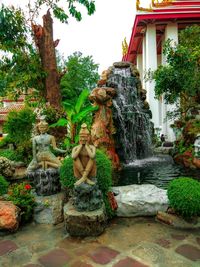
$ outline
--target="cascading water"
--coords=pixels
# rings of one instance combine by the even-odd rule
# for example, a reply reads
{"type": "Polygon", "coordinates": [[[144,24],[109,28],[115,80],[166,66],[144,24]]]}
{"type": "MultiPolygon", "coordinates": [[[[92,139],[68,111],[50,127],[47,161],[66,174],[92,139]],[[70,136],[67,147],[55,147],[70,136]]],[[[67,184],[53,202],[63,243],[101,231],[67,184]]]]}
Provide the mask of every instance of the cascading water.
{"type": "Polygon", "coordinates": [[[142,101],[140,97],[140,93],[138,89],[138,81],[140,81],[138,77],[134,76],[133,72],[131,68],[131,64],[126,65],[123,67],[120,65],[114,64],[108,79],[107,81],[107,85],[115,88],[117,95],[113,100],[113,117],[115,125],[117,129],[116,141],[117,147],[117,151],[121,159],[127,163],[131,162],[136,159],[145,158],[152,155],[151,148],[151,136],[153,127],[150,121],[150,110],[147,108],[145,108],[144,101],[142,101]]]}

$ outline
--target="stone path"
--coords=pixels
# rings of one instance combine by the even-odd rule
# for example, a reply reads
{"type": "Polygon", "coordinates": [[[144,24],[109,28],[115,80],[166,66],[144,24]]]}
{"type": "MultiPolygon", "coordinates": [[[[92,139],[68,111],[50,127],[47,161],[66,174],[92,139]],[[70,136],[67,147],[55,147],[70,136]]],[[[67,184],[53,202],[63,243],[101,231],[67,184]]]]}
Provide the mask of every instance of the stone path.
{"type": "Polygon", "coordinates": [[[155,222],[154,218],[137,218],[123,219],[117,218],[111,222],[104,234],[96,238],[72,238],[65,232],[63,224],[55,226],[34,224],[34,223],[24,226],[16,233],[12,234],[5,234],[0,231],[0,267],[98,267],[102,266],[109,267],[196,267],[200,267],[200,231],[195,231],[177,230],[165,225],[155,222]]]}

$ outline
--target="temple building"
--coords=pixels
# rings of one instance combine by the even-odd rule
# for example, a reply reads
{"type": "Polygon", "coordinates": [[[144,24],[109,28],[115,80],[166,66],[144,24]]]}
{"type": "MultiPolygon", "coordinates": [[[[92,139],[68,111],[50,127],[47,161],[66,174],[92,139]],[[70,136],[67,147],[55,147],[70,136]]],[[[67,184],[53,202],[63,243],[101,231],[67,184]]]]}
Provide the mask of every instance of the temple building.
{"type": "Polygon", "coordinates": [[[32,89],[28,89],[28,92],[25,94],[21,93],[19,97],[15,100],[11,99],[7,97],[0,97],[0,138],[3,132],[3,126],[7,119],[9,112],[14,111],[20,111],[24,109],[26,105],[25,104],[26,98],[29,94],[29,103],[34,103],[35,101],[34,97],[30,97],[31,93],[33,93],[34,90],[32,89]]]}
{"type": "Polygon", "coordinates": [[[0,99],[1,106],[0,109],[0,134],[3,133],[3,125],[7,119],[8,113],[11,111],[19,111],[23,109],[24,109],[25,105],[24,104],[24,96],[19,96],[21,97],[17,100],[16,101],[5,98],[0,99]]]}
{"type": "Polygon", "coordinates": [[[171,39],[171,45],[178,43],[178,32],[188,26],[196,25],[194,24],[200,25],[200,1],[160,0],[152,0],[149,8],[140,7],[140,1],[136,0],[136,5],[137,11],[127,52],[123,57],[123,61],[128,61],[136,64],[140,72],[140,74],[143,84],[143,88],[147,90],[147,101],[149,102],[153,117],[153,120],[155,128],[160,129],[160,133],[164,134],[169,141],[174,141],[175,137],[170,125],[174,122],[170,121],[165,122],[164,119],[166,116],[167,111],[173,111],[173,106],[164,104],[161,97],[160,101],[155,99],[154,87],[155,83],[150,81],[145,82],[144,75],[148,70],[155,71],[160,64],[166,64],[165,58],[162,52],[163,50],[163,45],[167,39],[171,39]]]}

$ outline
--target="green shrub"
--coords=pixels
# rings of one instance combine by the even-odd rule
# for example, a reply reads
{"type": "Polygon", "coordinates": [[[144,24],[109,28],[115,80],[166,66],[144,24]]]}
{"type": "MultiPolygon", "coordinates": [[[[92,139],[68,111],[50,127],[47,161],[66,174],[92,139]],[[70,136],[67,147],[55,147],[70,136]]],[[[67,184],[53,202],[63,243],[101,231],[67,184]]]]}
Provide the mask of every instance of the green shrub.
{"type": "Polygon", "coordinates": [[[15,151],[10,149],[3,149],[5,150],[0,150],[0,157],[5,157],[10,160],[13,161],[21,161],[22,159],[20,155],[15,151]]]}
{"type": "Polygon", "coordinates": [[[4,125],[4,129],[8,134],[8,138],[13,141],[16,145],[23,143],[23,142],[31,139],[31,133],[33,125],[33,124],[35,121],[36,116],[31,109],[27,108],[24,109],[20,111],[13,111],[9,112],[7,120],[4,125]]]}
{"type": "Polygon", "coordinates": [[[34,122],[35,122],[36,116],[30,108],[24,108],[23,110],[19,111],[12,111],[8,114],[8,118],[4,125],[4,129],[8,134],[7,138],[11,141],[10,142],[14,144],[15,150],[17,155],[17,159],[16,160],[25,162],[30,161],[29,156],[32,155],[31,148],[31,135],[34,122]]]}
{"type": "Polygon", "coordinates": [[[102,192],[107,192],[111,189],[112,183],[112,164],[111,162],[106,155],[106,154],[99,150],[98,149],[96,155],[97,173],[97,179],[99,187],[102,192]]]}
{"type": "Polygon", "coordinates": [[[200,215],[200,183],[197,181],[191,178],[185,177],[181,177],[179,178],[174,180],[170,182],[168,188],[167,192],[169,200],[170,207],[172,207],[177,213],[186,218],[189,218],[193,216],[197,216],[200,215]]]}
{"type": "Polygon", "coordinates": [[[73,189],[74,185],[75,181],[76,183],[76,178],[74,177],[73,166],[73,160],[71,156],[70,156],[66,158],[65,158],[60,169],[60,178],[61,184],[65,187],[70,188],[68,189],[73,189]]]}
{"type": "Polygon", "coordinates": [[[24,182],[19,184],[14,184],[9,187],[8,192],[8,200],[11,201],[17,206],[21,209],[22,222],[26,222],[30,220],[32,217],[33,213],[33,209],[36,204],[35,205],[35,200],[33,195],[31,191],[31,186],[28,184],[24,182]]]}
{"type": "Polygon", "coordinates": [[[9,184],[6,179],[2,176],[0,176],[0,196],[7,193],[9,184]]]}
{"type": "Polygon", "coordinates": [[[3,138],[0,142],[0,148],[4,148],[7,147],[7,146],[10,142],[11,141],[7,136],[3,138]]]}
{"type": "MultiPolygon", "coordinates": [[[[112,182],[112,166],[111,162],[108,158],[102,151],[98,150],[97,151],[96,156],[97,172],[97,176],[96,176],[99,187],[102,192],[105,205],[108,217],[113,217],[114,213],[111,208],[108,200],[107,193],[111,190],[112,182]]],[[[73,168],[73,160],[70,156],[64,160],[62,165],[60,169],[60,175],[61,183],[62,185],[71,189],[74,187],[74,183],[78,180],[74,177],[73,168]]]]}

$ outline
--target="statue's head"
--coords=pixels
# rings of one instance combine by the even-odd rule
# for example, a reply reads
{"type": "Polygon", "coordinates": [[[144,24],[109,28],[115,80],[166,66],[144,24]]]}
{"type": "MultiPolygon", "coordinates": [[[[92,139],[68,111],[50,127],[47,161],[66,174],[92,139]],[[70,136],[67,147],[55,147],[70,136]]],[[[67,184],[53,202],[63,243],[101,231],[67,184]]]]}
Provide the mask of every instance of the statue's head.
{"type": "Polygon", "coordinates": [[[37,124],[38,131],[41,133],[46,133],[47,132],[49,127],[47,122],[43,120],[37,124]]]}
{"type": "Polygon", "coordinates": [[[90,133],[88,129],[87,128],[87,124],[83,123],[81,126],[81,129],[79,133],[79,140],[81,144],[85,144],[89,141],[90,135],[90,133]]]}

